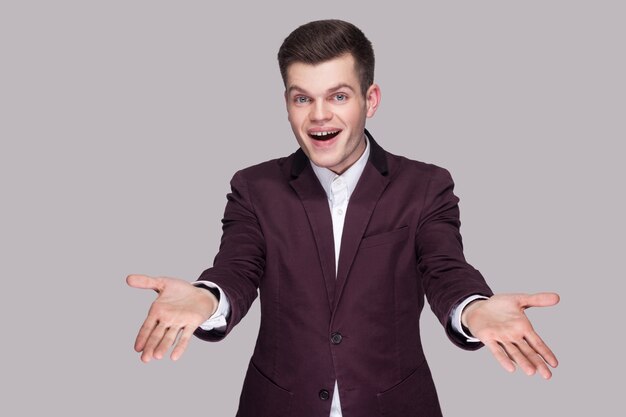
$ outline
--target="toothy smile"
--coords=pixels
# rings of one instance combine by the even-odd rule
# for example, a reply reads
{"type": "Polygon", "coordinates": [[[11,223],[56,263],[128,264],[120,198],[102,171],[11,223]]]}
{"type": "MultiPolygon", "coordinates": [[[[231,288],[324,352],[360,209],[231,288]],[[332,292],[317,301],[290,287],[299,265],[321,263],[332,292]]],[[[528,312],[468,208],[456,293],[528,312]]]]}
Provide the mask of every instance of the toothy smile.
{"type": "Polygon", "coordinates": [[[308,134],[312,139],[317,140],[324,141],[329,140],[337,136],[341,131],[342,130],[331,130],[329,131],[312,131],[308,132],[308,134]]]}

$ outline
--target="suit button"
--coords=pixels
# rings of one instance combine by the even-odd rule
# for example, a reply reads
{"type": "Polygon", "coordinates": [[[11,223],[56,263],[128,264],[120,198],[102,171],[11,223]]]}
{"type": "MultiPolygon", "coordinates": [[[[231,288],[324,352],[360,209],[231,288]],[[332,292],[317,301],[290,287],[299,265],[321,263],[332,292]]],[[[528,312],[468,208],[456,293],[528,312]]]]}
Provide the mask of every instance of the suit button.
{"type": "Polygon", "coordinates": [[[319,398],[324,401],[329,399],[330,397],[329,391],[325,389],[323,389],[319,391],[319,398]]]}
{"type": "Polygon", "coordinates": [[[342,340],[342,335],[338,332],[336,332],[331,334],[331,342],[336,345],[340,344],[342,340]]]}

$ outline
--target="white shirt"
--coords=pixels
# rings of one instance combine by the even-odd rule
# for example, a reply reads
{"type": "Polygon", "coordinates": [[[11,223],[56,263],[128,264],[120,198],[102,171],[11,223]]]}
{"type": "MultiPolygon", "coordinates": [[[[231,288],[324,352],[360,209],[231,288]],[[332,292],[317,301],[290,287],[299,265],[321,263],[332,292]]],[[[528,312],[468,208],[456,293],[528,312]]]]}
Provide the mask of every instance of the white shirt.
{"type": "MultiPolygon", "coordinates": [[[[370,145],[366,136],[366,148],[360,158],[342,174],[338,175],[329,169],[317,166],[310,162],[314,172],[327,195],[332,218],[336,271],[338,265],[344,222],[350,197],[355,188],[368,161],[370,152],[370,145]]],[[[209,281],[198,281],[193,284],[203,284],[212,288],[217,288],[220,293],[220,300],[216,312],[204,323],[199,327],[205,330],[225,331],[226,321],[230,312],[230,305],[226,296],[217,285],[209,281]]],[[[487,298],[477,295],[469,297],[454,310],[451,321],[453,329],[470,341],[478,342],[479,340],[468,335],[463,331],[461,323],[461,313],[464,307],[472,301],[478,298],[487,298]]],[[[331,406],[330,417],[342,417],[338,385],[338,381],[335,381],[331,406]]]]}

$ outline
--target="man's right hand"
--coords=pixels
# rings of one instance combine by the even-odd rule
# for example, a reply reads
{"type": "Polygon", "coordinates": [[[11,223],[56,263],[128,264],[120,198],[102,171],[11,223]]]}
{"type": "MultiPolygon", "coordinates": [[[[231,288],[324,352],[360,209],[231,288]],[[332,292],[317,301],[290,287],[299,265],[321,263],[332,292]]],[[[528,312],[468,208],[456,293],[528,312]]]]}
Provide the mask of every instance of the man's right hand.
{"type": "Polygon", "coordinates": [[[159,294],[156,300],[152,303],[147,317],[139,331],[134,346],[135,350],[142,353],[140,358],[144,362],[148,362],[152,359],[162,359],[170,347],[175,346],[170,356],[173,361],[179,359],[186,349],[194,331],[216,311],[218,304],[217,298],[209,291],[194,286],[190,283],[181,279],[161,277],[152,277],[144,275],[129,275],[126,280],[128,285],[135,288],[155,290],[159,294]]]}

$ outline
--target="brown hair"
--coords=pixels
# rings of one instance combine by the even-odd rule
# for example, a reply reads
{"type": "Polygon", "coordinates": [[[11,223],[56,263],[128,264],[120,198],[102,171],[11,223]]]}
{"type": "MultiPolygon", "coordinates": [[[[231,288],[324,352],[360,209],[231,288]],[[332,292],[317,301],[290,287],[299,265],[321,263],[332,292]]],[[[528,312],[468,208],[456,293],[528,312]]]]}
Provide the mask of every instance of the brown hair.
{"type": "Polygon", "coordinates": [[[278,52],[278,58],[281,75],[285,86],[287,81],[287,70],[290,64],[297,62],[314,65],[331,60],[347,53],[353,56],[359,77],[362,93],[365,95],[369,87],[373,84],[375,59],[372,45],[361,30],[352,24],[341,20],[320,20],[307,23],[297,28],[285,39],[278,52]]]}

